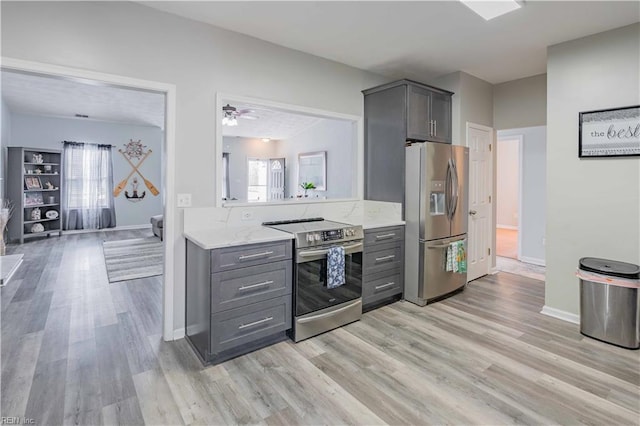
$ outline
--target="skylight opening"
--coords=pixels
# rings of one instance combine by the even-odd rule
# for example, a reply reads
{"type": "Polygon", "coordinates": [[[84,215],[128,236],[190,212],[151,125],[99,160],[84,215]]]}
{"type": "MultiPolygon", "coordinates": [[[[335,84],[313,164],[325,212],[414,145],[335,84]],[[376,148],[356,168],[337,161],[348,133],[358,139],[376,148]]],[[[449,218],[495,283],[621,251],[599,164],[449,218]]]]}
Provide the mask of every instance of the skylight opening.
{"type": "Polygon", "coordinates": [[[460,0],[463,4],[487,21],[521,8],[521,2],[514,0],[460,0]]]}

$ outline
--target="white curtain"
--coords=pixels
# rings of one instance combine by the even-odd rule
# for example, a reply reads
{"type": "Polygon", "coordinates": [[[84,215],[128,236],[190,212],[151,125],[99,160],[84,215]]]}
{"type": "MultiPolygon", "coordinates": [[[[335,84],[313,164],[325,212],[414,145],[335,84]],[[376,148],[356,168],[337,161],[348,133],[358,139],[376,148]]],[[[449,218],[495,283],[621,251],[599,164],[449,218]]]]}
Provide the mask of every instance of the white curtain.
{"type": "Polygon", "coordinates": [[[63,195],[62,199],[63,221],[64,230],[85,229],[99,229],[115,227],[116,223],[113,190],[113,174],[111,146],[71,142],[64,142],[63,165],[63,195]]]}

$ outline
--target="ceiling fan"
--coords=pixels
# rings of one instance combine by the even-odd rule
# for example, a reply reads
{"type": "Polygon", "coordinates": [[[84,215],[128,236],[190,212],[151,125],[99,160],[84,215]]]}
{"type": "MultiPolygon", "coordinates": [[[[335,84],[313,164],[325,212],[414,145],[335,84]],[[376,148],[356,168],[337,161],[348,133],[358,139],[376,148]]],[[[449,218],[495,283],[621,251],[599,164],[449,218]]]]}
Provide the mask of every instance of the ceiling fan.
{"type": "Polygon", "coordinates": [[[222,107],[223,113],[222,124],[229,126],[237,126],[238,122],[237,119],[240,118],[244,119],[255,120],[260,117],[254,115],[250,115],[256,111],[249,109],[245,109],[237,110],[237,108],[228,104],[222,107]]]}

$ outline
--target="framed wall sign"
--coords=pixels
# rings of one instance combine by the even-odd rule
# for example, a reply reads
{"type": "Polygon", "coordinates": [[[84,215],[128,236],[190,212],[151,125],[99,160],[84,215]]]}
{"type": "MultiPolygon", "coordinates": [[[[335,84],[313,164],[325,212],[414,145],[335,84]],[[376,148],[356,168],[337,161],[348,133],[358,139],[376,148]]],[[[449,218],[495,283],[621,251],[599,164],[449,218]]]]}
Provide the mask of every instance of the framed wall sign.
{"type": "Polygon", "coordinates": [[[626,107],[602,110],[583,112],[579,112],[579,158],[601,157],[640,156],[640,106],[626,107]]]}

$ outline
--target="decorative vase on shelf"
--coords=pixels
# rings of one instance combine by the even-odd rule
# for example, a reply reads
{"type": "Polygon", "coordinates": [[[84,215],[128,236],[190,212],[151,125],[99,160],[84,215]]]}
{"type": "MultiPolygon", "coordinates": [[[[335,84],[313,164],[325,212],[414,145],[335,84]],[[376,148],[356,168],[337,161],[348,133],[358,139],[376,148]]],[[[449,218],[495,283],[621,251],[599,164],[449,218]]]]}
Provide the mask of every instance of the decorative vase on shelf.
{"type": "Polygon", "coordinates": [[[41,210],[38,208],[34,208],[31,212],[31,219],[34,220],[40,220],[41,218],[41,210]]]}

